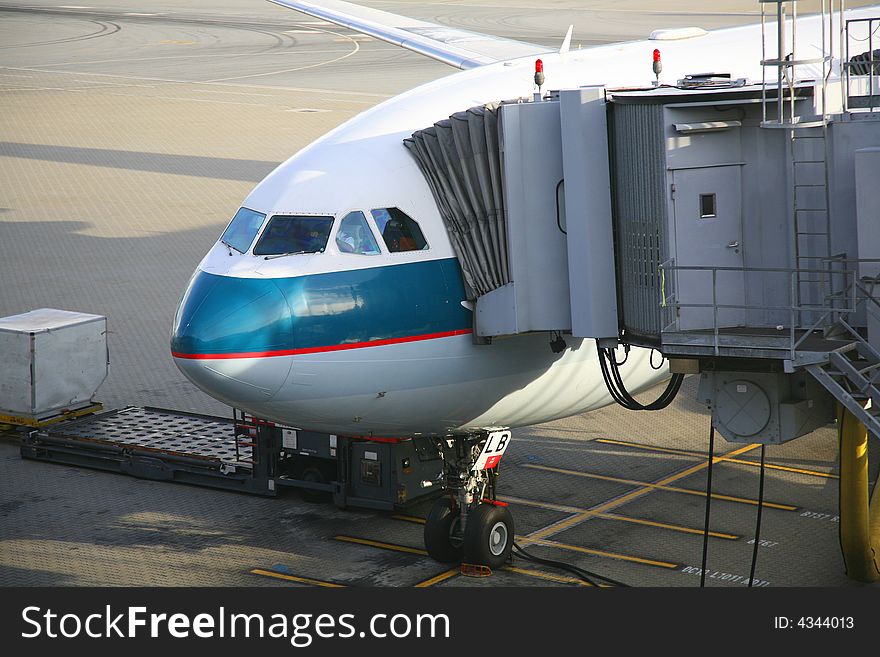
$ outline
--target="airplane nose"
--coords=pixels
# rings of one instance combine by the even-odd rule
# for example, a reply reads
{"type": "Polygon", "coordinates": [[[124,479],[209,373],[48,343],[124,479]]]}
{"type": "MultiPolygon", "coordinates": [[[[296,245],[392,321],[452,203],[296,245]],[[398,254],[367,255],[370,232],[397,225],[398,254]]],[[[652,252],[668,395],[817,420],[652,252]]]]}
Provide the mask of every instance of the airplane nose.
{"type": "Polygon", "coordinates": [[[289,374],[291,359],[283,357],[293,349],[293,334],[291,314],[287,301],[276,285],[270,280],[223,276],[197,271],[191,280],[177,310],[172,328],[171,349],[175,362],[184,375],[206,393],[233,406],[270,400],[279,390],[289,374]]]}

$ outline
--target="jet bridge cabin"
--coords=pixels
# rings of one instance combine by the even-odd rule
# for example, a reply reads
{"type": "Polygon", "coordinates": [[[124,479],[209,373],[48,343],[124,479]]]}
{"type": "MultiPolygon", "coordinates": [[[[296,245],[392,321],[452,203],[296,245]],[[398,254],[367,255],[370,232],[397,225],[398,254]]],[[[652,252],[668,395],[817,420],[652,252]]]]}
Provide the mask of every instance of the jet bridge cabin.
{"type": "Polygon", "coordinates": [[[491,339],[531,332],[550,332],[553,349],[564,349],[564,336],[596,339],[603,348],[622,344],[657,349],[672,362],[673,371],[702,373],[701,399],[712,406],[716,427],[730,440],[784,442],[832,421],[834,397],[848,405],[880,435],[880,425],[845,391],[850,382],[863,391],[874,384],[859,373],[878,359],[880,306],[872,289],[880,249],[875,232],[880,162],[880,111],[835,109],[830,99],[844,95],[843,82],[835,92],[813,81],[788,85],[777,104],[778,89],[719,77],[685,82],[678,86],[625,91],[593,87],[556,91],[541,99],[501,103],[458,113],[406,140],[434,192],[475,302],[475,336],[491,347],[491,339]],[[743,422],[740,401],[754,395],[753,421],[743,422]],[[849,352],[848,363],[829,364],[849,352]],[[841,378],[855,367],[849,383],[841,378]]]}

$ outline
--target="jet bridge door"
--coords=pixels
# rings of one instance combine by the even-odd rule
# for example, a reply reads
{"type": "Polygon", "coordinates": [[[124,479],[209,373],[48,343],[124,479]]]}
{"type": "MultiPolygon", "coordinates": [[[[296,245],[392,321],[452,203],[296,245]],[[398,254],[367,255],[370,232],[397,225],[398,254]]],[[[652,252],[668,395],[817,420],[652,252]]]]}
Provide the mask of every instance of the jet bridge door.
{"type": "Polygon", "coordinates": [[[741,171],[739,166],[720,166],[673,170],[674,249],[675,265],[679,267],[700,267],[700,270],[676,270],[675,279],[676,300],[680,306],[679,330],[710,329],[716,326],[715,312],[717,307],[717,328],[743,326],[745,322],[745,297],[742,225],[741,171]]]}

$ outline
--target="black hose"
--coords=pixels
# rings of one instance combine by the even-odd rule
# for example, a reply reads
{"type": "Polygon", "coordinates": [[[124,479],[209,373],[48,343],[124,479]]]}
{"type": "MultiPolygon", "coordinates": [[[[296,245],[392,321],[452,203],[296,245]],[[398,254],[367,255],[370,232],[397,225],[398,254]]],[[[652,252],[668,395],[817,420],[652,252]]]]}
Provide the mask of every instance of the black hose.
{"type": "Polygon", "coordinates": [[[762,516],[764,491],[765,469],[765,453],[766,445],[762,444],[761,449],[758,507],[755,533],[753,550],[748,587],[752,587],[753,585],[759,545],[762,516]]]}
{"type": "Polygon", "coordinates": [[[627,587],[628,585],[623,583],[564,562],[541,558],[526,552],[521,546],[514,542],[513,547],[519,556],[528,561],[557,568],[574,574],[587,583],[593,586],[598,586],[594,579],[603,581],[621,587],[627,587]]]}
{"type": "Polygon", "coordinates": [[[669,406],[678,393],[684,379],[684,374],[673,374],[666,388],[656,400],[648,404],[644,405],[637,401],[627,390],[619,370],[619,364],[616,360],[613,350],[599,347],[598,353],[603,379],[609,392],[616,403],[630,410],[660,410],[669,406]]]}
{"type": "Polygon", "coordinates": [[[714,425],[710,422],[710,426],[708,456],[705,513],[702,554],[700,583],[700,587],[705,587],[705,579],[707,564],[709,530],[710,524],[710,515],[713,465],[714,461],[714,440],[715,434],[714,425]]]}

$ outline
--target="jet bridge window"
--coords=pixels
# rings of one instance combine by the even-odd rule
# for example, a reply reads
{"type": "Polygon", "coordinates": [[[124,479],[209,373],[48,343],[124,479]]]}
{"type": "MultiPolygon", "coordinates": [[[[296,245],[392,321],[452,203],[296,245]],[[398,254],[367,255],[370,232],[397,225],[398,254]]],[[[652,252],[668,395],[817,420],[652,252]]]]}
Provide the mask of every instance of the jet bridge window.
{"type": "Polygon", "coordinates": [[[336,235],[336,243],[341,253],[347,253],[365,255],[377,255],[381,253],[379,247],[363,213],[359,211],[354,211],[346,215],[342,220],[336,235]]]}
{"type": "Polygon", "coordinates": [[[402,252],[428,249],[428,245],[417,222],[397,208],[384,208],[371,210],[372,216],[390,252],[402,252]]]}
{"type": "Polygon", "coordinates": [[[717,218],[716,205],[716,194],[711,193],[709,194],[700,194],[700,218],[717,218]]]}
{"type": "Polygon", "coordinates": [[[326,246],[333,223],[333,217],[325,216],[275,215],[270,220],[261,237],[254,248],[254,255],[278,255],[323,252],[326,246]]]}
{"type": "Polygon", "coordinates": [[[231,247],[243,253],[247,251],[264,222],[267,215],[242,207],[238,211],[221,237],[221,241],[231,247]]]}

